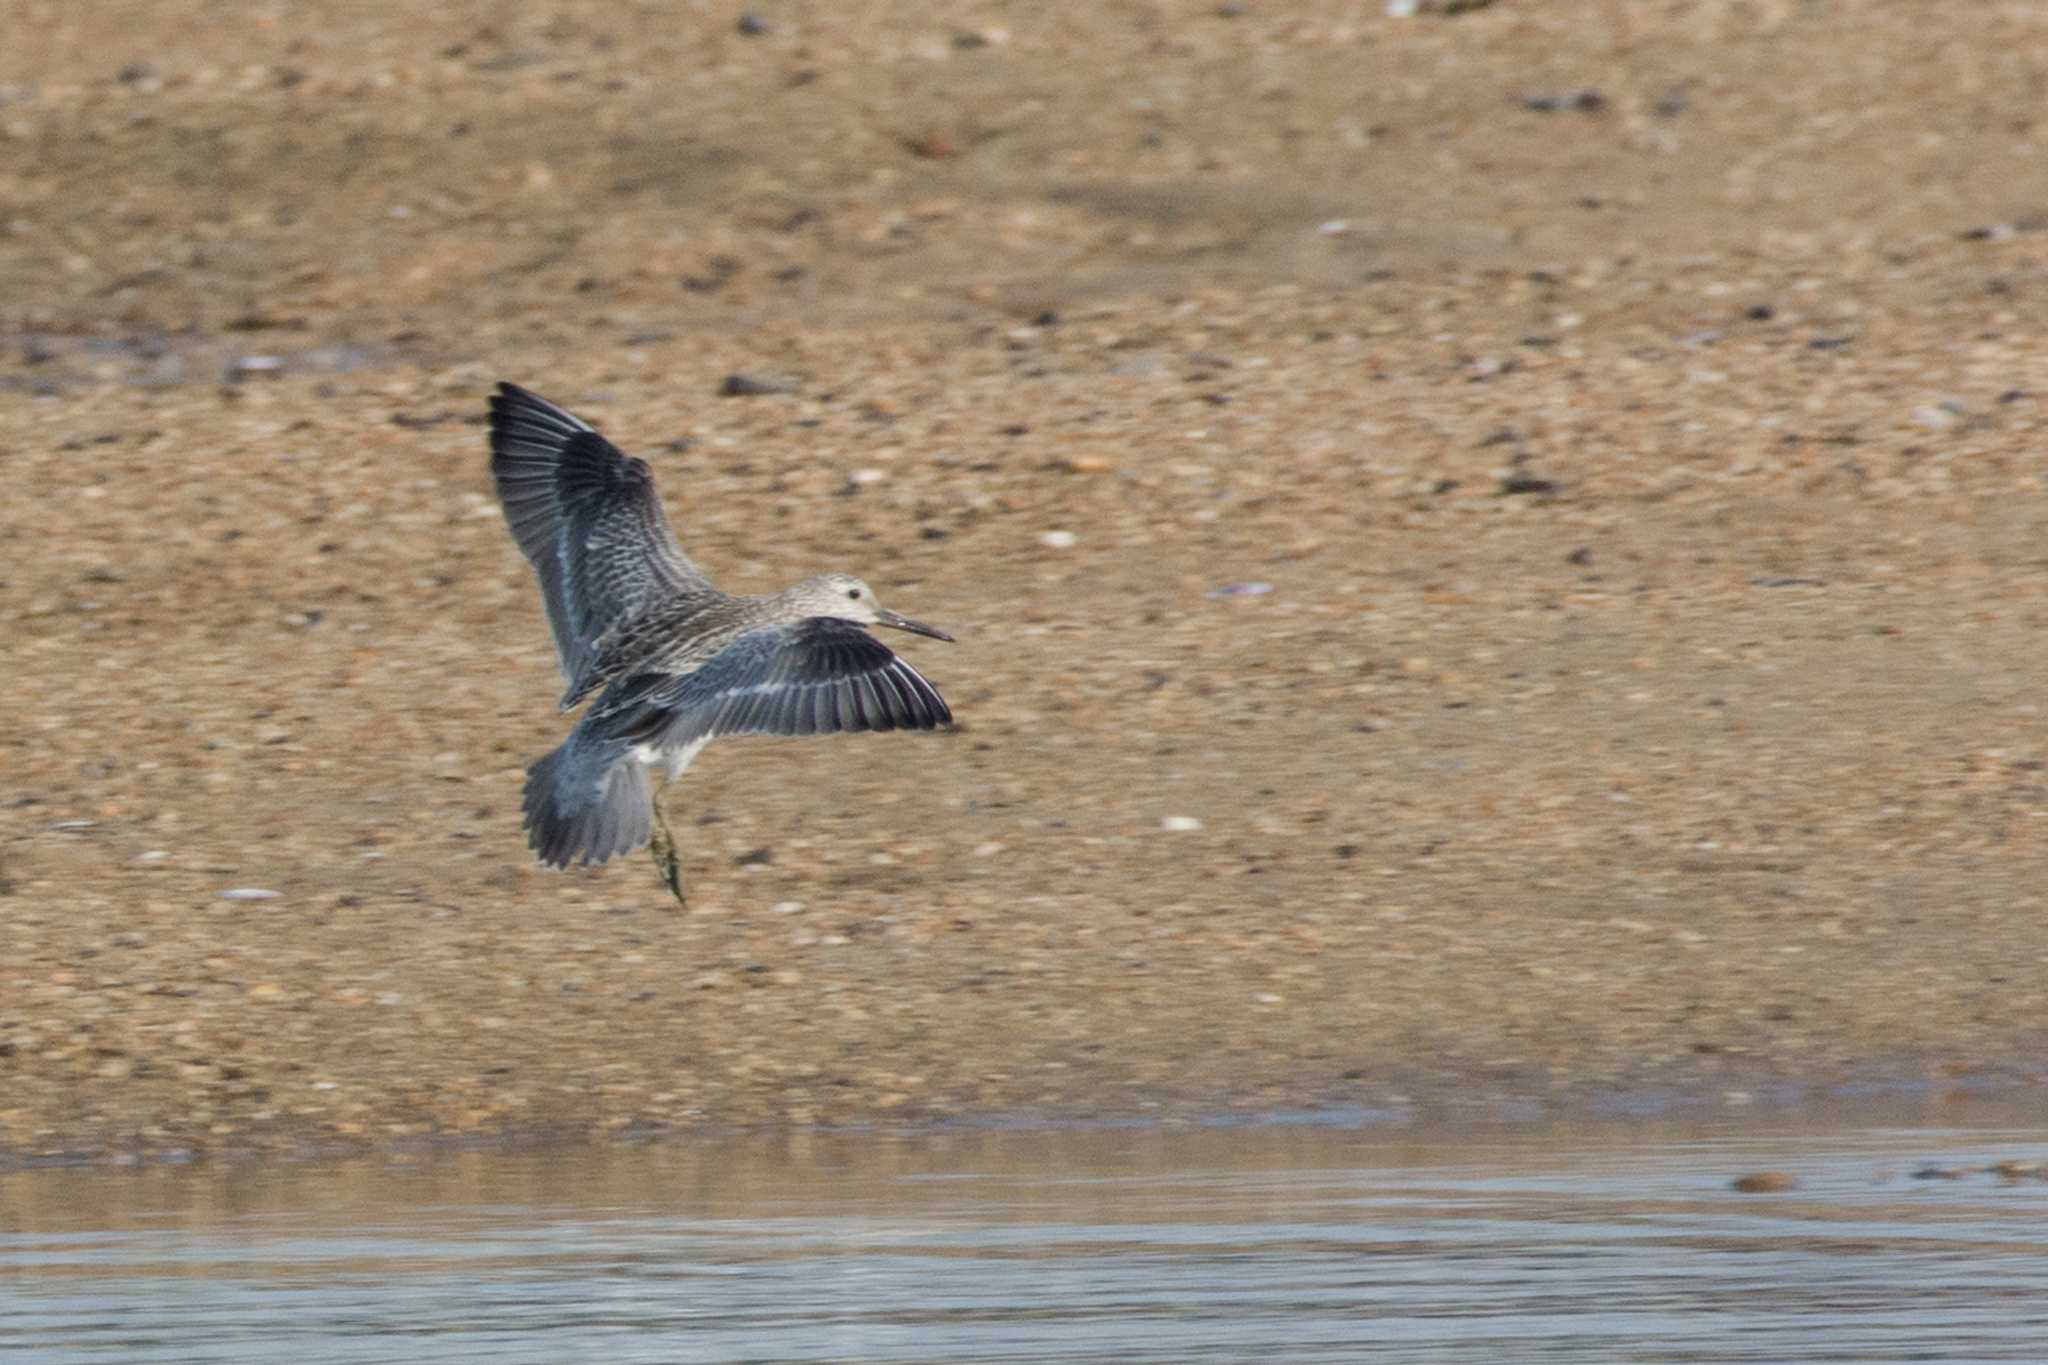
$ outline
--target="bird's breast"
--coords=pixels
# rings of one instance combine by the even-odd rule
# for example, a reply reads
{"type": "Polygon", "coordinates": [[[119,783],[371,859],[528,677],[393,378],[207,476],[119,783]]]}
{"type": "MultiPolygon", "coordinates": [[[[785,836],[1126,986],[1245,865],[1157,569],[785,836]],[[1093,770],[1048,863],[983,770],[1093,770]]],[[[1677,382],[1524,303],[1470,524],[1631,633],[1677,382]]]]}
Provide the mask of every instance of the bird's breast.
{"type": "Polygon", "coordinates": [[[694,758],[709,741],[708,735],[679,746],[637,745],[630,752],[633,759],[650,767],[666,767],[668,781],[675,781],[694,758]]]}

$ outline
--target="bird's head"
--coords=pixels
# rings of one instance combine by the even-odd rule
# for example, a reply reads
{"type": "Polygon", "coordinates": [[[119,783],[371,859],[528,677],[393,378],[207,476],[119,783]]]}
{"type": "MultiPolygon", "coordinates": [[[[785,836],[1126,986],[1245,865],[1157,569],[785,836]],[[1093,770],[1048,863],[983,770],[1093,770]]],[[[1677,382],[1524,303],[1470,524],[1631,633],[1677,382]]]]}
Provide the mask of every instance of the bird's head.
{"type": "Polygon", "coordinates": [[[865,624],[881,625],[950,642],[954,638],[937,628],[910,619],[879,606],[872,589],[862,580],[849,574],[831,573],[808,579],[788,593],[790,604],[810,615],[835,618],[865,624]]]}

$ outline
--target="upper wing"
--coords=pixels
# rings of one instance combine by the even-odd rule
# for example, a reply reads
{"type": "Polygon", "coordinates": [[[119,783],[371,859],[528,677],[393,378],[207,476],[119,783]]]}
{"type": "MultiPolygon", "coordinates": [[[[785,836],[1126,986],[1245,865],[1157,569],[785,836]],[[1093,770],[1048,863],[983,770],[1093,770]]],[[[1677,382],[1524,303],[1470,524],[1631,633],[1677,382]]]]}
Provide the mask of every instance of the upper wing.
{"type": "Polygon", "coordinates": [[[932,685],[890,649],[851,621],[819,617],[742,634],[694,672],[680,679],[649,676],[624,682],[599,705],[615,718],[606,728],[621,739],[671,748],[722,735],[759,734],[791,736],[905,728],[930,730],[952,722],[950,708],[932,685]]]}
{"type": "Polygon", "coordinates": [[[508,382],[491,398],[490,435],[493,473],[510,531],[536,572],[563,673],[574,692],[597,655],[602,638],[657,594],[702,591],[710,585],[682,551],[660,505],[647,464],[629,458],[587,424],[564,409],[508,382]]]}

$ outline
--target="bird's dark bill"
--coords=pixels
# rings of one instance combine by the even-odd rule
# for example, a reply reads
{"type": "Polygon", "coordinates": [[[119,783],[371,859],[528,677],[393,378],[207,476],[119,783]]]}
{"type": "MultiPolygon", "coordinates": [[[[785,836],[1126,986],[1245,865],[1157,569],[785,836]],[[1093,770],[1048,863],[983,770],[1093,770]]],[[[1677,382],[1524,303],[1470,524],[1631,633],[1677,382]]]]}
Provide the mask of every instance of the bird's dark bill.
{"type": "Polygon", "coordinates": [[[952,642],[954,637],[934,627],[912,620],[892,611],[881,609],[876,612],[877,623],[886,626],[944,641],[952,642]]]}

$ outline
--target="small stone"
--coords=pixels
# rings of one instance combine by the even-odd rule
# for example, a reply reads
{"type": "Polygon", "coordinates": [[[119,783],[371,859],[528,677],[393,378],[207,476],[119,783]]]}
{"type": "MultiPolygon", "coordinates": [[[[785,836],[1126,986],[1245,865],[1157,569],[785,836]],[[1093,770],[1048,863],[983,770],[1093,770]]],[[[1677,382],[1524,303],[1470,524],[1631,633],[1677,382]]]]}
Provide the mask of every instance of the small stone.
{"type": "Polygon", "coordinates": [[[741,14],[736,24],[736,30],[743,36],[755,37],[766,35],[772,31],[772,26],[768,20],[760,14],[750,11],[741,14]]]}
{"type": "Polygon", "coordinates": [[[1273,591],[1273,584],[1261,581],[1246,582],[1226,584],[1210,590],[1206,595],[1209,599],[1222,599],[1226,598],[1267,595],[1273,591]]]}
{"type": "Polygon", "coordinates": [[[283,987],[273,982],[261,982],[248,987],[248,996],[252,1001],[273,1002],[284,998],[286,993],[283,987]]]}
{"type": "Polygon", "coordinates": [[[1731,1189],[1744,1193],[1782,1193],[1798,1188],[1799,1182],[1792,1174],[1781,1171],[1764,1171],[1742,1175],[1731,1182],[1731,1189]]]}
{"type": "Polygon", "coordinates": [[[1169,832],[1192,832],[1201,830],[1203,826],[1202,820],[1187,816],[1169,816],[1162,819],[1161,828],[1169,832]]]}
{"type": "Polygon", "coordinates": [[[1039,537],[1040,543],[1050,548],[1065,549],[1073,547],[1077,542],[1077,537],[1073,532],[1062,530],[1045,532],[1039,537]]]}
{"type": "Polygon", "coordinates": [[[246,379],[261,376],[276,376],[285,369],[285,361],[280,357],[272,355],[241,355],[229,361],[227,372],[228,383],[238,383],[246,379]]]}
{"type": "Polygon", "coordinates": [[[1548,113],[1569,110],[1585,113],[1596,113],[1605,108],[1607,101],[1601,92],[1588,88],[1566,94],[1541,94],[1526,96],[1521,101],[1524,108],[1534,112],[1548,113]]]}
{"type": "Polygon", "coordinates": [[[796,392],[799,386],[796,380],[784,376],[734,372],[725,377],[718,390],[719,396],[725,397],[788,394],[796,392]]]}
{"type": "Polygon", "coordinates": [[[247,887],[223,890],[219,894],[222,899],[234,901],[260,901],[280,898],[282,893],[270,889],[247,887]]]}
{"type": "Polygon", "coordinates": [[[1511,472],[1501,478],[1499,488],[1501,496],[1546,495],[1558,492],[1562,486],[1556,481],[1520,472],[1511,472]]]}

